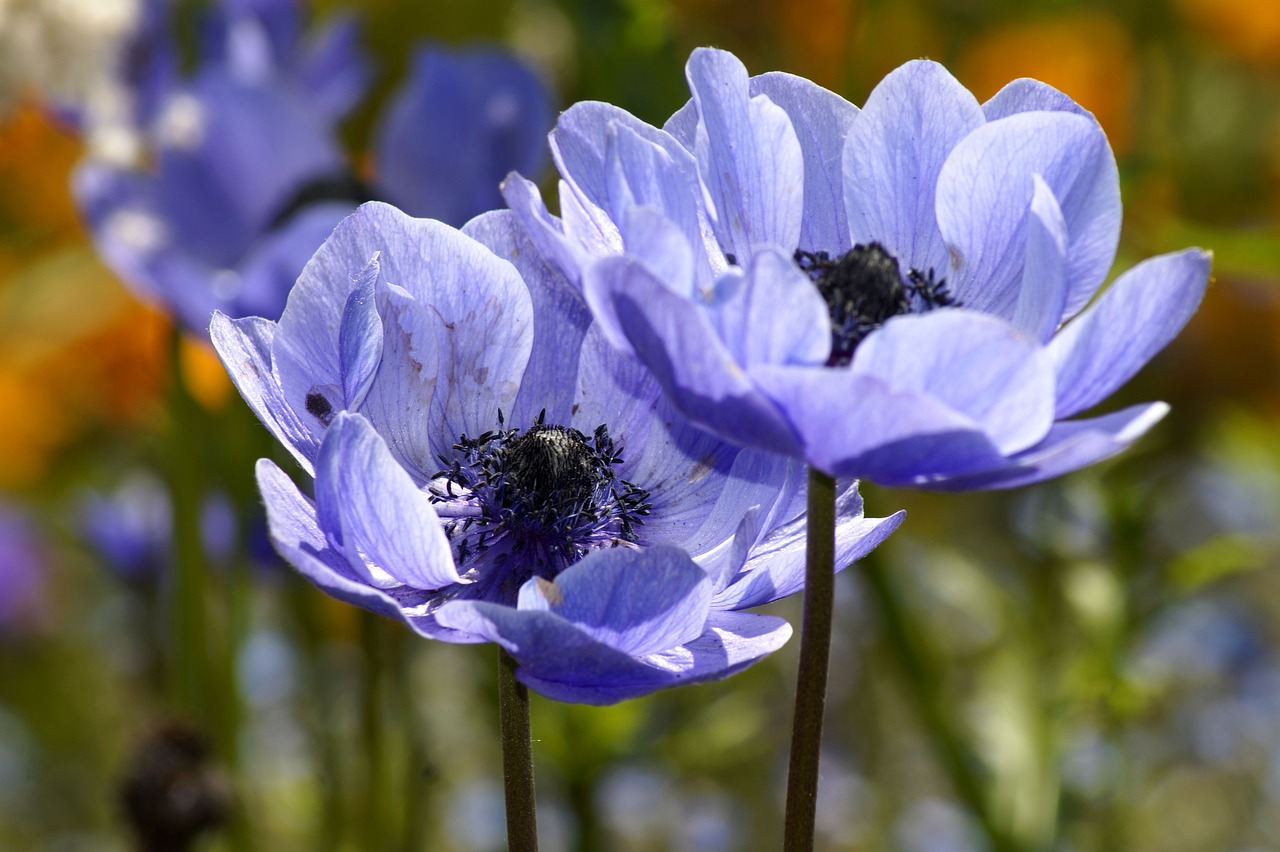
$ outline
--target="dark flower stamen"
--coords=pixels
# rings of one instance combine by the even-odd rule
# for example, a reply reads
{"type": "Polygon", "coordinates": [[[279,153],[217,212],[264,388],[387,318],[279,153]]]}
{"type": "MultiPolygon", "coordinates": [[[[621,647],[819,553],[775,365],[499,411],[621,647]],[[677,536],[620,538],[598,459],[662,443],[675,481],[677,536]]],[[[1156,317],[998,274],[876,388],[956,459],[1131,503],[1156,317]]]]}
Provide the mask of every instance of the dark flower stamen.
{"type": "Polygon", "coordinates": [[[528,430],[498,428],[473,439],[462,436],[454,447],[457,453],[446,470],[437,474],[430,490],[440,510],[457,516],[444,527],[461,568],[483,553],[491,564],[505,564],[511,567],[499,581],[513,593],[532,575],[553,579],[560,571],[597,549],[638,543],[637,529],[650,510],[647,491],[618,477],[614,469],[623,459],[603,424],[590,437],[575,429],[545,423],[542,414],[528,430]]]}
{"type": "Polygon", "coordinates": [[[794,259],[800,269],[809,275],[828,305],[832,332],[832,347],[827,366],[843,366],[849,364],[858,345],[872,332],[894,316],[958,305],[941,279],[936,279],[933,271],[909,270],[904,280],[898,261],[879,244],[857,244],[850,251],[833,260],[826,252],[795,251],[794,259]]]}

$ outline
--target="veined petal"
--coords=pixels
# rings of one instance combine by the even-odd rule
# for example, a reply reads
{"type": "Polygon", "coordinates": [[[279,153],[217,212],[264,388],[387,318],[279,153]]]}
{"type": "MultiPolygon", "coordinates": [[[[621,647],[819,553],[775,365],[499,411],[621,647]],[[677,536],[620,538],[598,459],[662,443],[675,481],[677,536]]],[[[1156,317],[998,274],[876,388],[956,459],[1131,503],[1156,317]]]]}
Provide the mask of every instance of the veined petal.
{"type": "Polygon", "coordinates": [[[1076,312],[1087,302],[1105,278],[1113,260],[1119,236],[1121,211],[1117,166],[1105,136],[1094,121],[1069,112],[1033,112],[1016,114],[976,129],[957,145],[938,178],[937,220],[951,253],[954,291],[961,305],[1007,317],[1014,311],[1026,256],[1027,216],[1034,192],[1034,174],[1042,177],[1060,206],[1069,236],[1066,317],[1076,312]]]}
{"type": "Polygon", "coordinates": [[[803,457],[809,464],[835,476],[858,476],[888,485],[910,485],[925,479],[990,469],[1002,465],[1004,457],[976,421],[928,394],[893,389],[880,377],[856,373],[844,368],[759,366],[750,373],[753,380],[793,423],[803,442],[803,457]]]}
{"type": "Polygon", "coordinates": [[[1034,189],[1028,218],[1025,262],[1022,281],[1010,324],[1044,343],[1051,338],[1062,318],[1067,294],[1067,229],[1059,206],[1048,186],[1039,175],[1033,175],[1034,189]]]}
{"type": "Polygon", "coordinates": [[[857,107],[838,95],[804,78],[782,72],[770,72],[749,78],[748,89],[750,96],[764,95],[785,111],[795,132],[802,151],[804,176],[803,215],[799,240],[795,246],[784,247],[827,251],[835,257],[852,247],[844,199],[843,176],[843,153],[845,140],[858,111],[857,107]]]}
{"type": "Polygon", "coordinates": [[[639,550],[620,548],[595,551],[550,581],[534,577],[519,590],[518,608],[525,611],[547,610],[567,619],[596,640],[632,656],[642,656],[687,643],[702,634],[709,612],[711,581],[685,552],[673,547],[658,546],[639,550]]]}
{"type": "Polygon", "coordinates": [[[340,363],[346,409],[353,410],[359,409],[372,383],[383,353],[383,325],[377,309],[375,294],[380,269],[377,252],[353,281],[355,287],[348,296],[339,330],[339,345],[340,363]]]}
{"type": "Polygon", "coordinates": [[[526,286],[515,269],[480,244],[442,223],[409,217],[387,205],[370,202],[344,220],[308,264],[291,294],[274,342],[274,364],[291,405],[299,412],[307,410],[307,396],[326,386],[342,387],[338,334],[347,299],[353,287],[350,276],[379,251],[382,280],[403,288],[418,304],[425,317],[414,323],[425,330],[411,342],[415,350],[435,346],[439,378],[427,415],[440,435],[478,434],[494,426],[498,409],[510,410],[532,347],[532,310],[526,286]]]}
{"type": "Polygon", "coordinates": [[[438,589],[461,581],[453,561],[451,549],[428,495],[419,489],[391,455],[384,442],[363,417],[340,412],[331,425],[316,465],[316,501],[322,524],[335,517],[341,524],[341,545],[351,565],[373,583],[381,582],[372,569],[378,569],[399,583],[426,590],[438,589]]]}
{"type": "Polygon", "coordinates": [[[862,111],[850,123],[843,154],[843,182],[844,200],[853,243],[878,242],[907,269],[934,270],[943,278],[949,256],[935,216],[934,191],[945,160],[962,138],[985,122],[978,101],[938,63],[920,60],[909,62],[890,73],[872,90],[862,111]]]}
{"type": "Polygon", "coordinates": [[[1194,313],[1204,293],[1210,274],[1211,255],[1197,248],[1150,258],[1121,275],[1094,304],[1068,325],[1047,345],[1056,369],[1058,394],[1056,416],[1061,419],[1087,409],[1104,399],[1136,373],[1182,329],[1194,313]]]}
{"type": "Polygon", "coordinates": [[[998,120],[1018,113],[1038,111],[1055,111],[1075,113],[1093,120],[1094,116],[1066,95],[1050,85],[1031,78],[1020,78],[1006,85],[981,107],[988,122],[998,120]]]}
{"type": "Polygon", "coordinates": [[[811,281],[796,265],[792,258],[769,246],[754,254],[750,259],[740,281],[712,308],[711,318],[718,328],[725,345],[740,364],[747,368],[760,364],[800,364],[819,365],[827,361],[831,348],[830,319],[825,301],[811,281]]]}
{"type": "Polygon", "coordinates": [[[577,284],[590,257],[585,248],[566,236],[563,223],[548,212],[536,184],[513,172],[506,177],[501,186],[502,194],[512,214],[519,223],[528,239],[536,245],[540,254],[551,263],[572,283],[577,284]]]}
{"type": "Polygon", "coordinates": [[[1004,466],[978,474],[940,479],[920,486],[941,491],[963,491],[981,489],[1007,489],[1044,481],[1098,462],[1125,449],[1162,419],[1170,408],[1164,403],[1156,402],[1137,405],[1101,417],[1057,423],[1040,444],[1011,458],[1004,466]]]}
{"type": "Polygon", "coordinates": [[[758,391],[718,338],[716,332],[696,304],[671,292],[640,265],[625,258],[605,258],[593,265],[588,275],[588,292],[609,306],[620,331],[685,417],[735,443],[787,453],[797,449],[793,432],[767,398],[758,391]]]}
{"type": "Polygon", "coordinates": [[[512,211],[492,211],[472,220],[462,230],[514,265],[527,285],[533,308],[533,342],[530,356],[514,406],[507,414],[512,425],[531,424],[542,410],[550,423],[569,423],[571,398],[563,389],[574,386],[577,377],[579,356],[591,318],[581,294],[541,252],[539,242],[531,238],[512,211]]]}
{"type": "Polygon", "coordinates": [[[731,53],[703,48],[693,51],[685,71],[700,115],[695,148],[698,166],[715,232],[723,249],[745,260],[758,244],[772,244],[787,248],[798,246],[803,215],[804,159],[800,143],[784,110],[764,96],[749,97],[746,68],[731,53]]]}
{"type": "Polygon", "coordinates": [[[331,596],[343,601],[413,625],[413,621],[406,617],[400,604],[389,594],[369,585],[365,579],[355,573],[345,556],[331,546],[318,525],[315,506],[297,490],[296,485],[271,460],[261,459],[256,466],[257,479],[266,509],[269,536],[280,555],[313,583],[331,596]]]}
{"type": "Polygon", "coordinates": [[[270,352],[276,324],[256,316],[234,320],[221,313],[215,313],[210,326],[210,334],[213,344],[229,375],[246,402],[263,423],[289,450],[308,473],[313,473],[313,461],[319,453],[320,440],[298,417],[286,400],[278,382],[271,369],[270,352]]]}
{"type": "MultiPolygon", "coordinates": [[[[805,582],[806,520],[803,515],[775,528],[749,550],[749,557],[724,589],[713,598],[712,608],[737,610],[757,606],[791,595],[803,588],[805,582]]],[[[886,518],[865,518],[862,513],[861,500],[856,486],[851,486],[838,496],[836,511],[836,547],[834,564],[837,572],[844,570],[884,541],[901,524],[906,512],[900,511],[886,518]]]]}
{"type": "Polygon", "coordinates": [[[436,614],[441,624],[488,638],[502,645],[518,661],[517,678],[538,693],[559,701],[601,705],[649,694],[662,688],[726,678],[782,646],[791,634],[791,627],[780,618],[739,613],[712,612],[703,635],[679,647],[636,658],[596,641],[572,623],[551,612],[518,610],[487,603],[454,602],[443,605],[436,614]]]}
{"type": "Polygon", "coordinates": [[[996,318],[964,310],[946,310],[893,318],[861,344],[849,369],[853,374],[872,376],[882,381],[890,390],[930,396],[977,424],[1003,454],[1014,453],[1037,443],[1053,424],[1053,368],[1049,355],[1035,340],[996,318]]]}

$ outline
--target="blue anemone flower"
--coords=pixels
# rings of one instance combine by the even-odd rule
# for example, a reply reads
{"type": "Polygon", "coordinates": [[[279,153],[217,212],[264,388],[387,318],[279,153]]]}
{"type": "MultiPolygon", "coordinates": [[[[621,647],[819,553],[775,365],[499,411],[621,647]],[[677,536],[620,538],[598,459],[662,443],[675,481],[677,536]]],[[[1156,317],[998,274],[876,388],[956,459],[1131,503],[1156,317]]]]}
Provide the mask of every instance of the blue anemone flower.
{"type": "MultiPolygon", "coordinates": [[[[344,221],[305,268],[279,321],[215,315],[210,335],[236,385],[259,417],[314,478],[314,499],[306,497],[272,461],[259,461],[258,475],[274,542],[282,556],[323,590],[341,599],[403,621],[422,635],[451,642],[498,642],[518,661],[521,681],[553,699],[606,704],[668,686],[724,677],[779,647],[791,631],[782,619],[738,612],[794,592],[804,583],[803,467],[778,455],[724,444],[680,418],[642,365],[607,343],[579,297],[519,232],[509,211],[486,214],[459,231],[373,201],[344,221]]],[[[901,523],[901,513],[885,519],[864,519],[856,487],[847,482],[840,492],[837,565],[845,566],[871,549],[901,523]]]]}
{"type": "Polygon", "coordinates": [[[511,168],[539,170],[545,155],[540,140],[551,120],[550,97],[534,73],[517,60],[496,50],[449,51],[421,48],[410,77],[394,94],[375,135],[373,175],[357,176],[339,142],[335,123],[361,98],[369,74],[350,20],[339,20],[311,39],[301,35],[297,4],[288,0],[225,0],[206,28],[203,62],[193,78],[169,86],[142,135],[148,150],[145,164],[123,164],[100,159],[83,163],[74,177],[76,195],[100,252],[122,279],[175,314],[185,327],[204,335],[214,309],[235,316],[278,316],[303,265],[342,218],[367,199],[388,198],[416,215],[432,215],[456,225],[501,204],[498,183],[511,168]]]}
{"type": "Polygon", "coordinates": [[[1106,415],[1076,419],[1129,379],[1185,325],[1204,294],[1210,255],[1195,248],[1146,260],[1102,290],[1118,244],[1121,213],[1116,161],[1094,117],[1045,83],[1019,79],[982,105],[937,62],[911,61],[885,77],[860,109],[805,79],[778,72],[752,77],[731,53],[699,48],[686,66],[693,99],[659,130],[606,103],[579,103],[563,113],[549,138],[561,176],[559,219],[547,213],[534,186],[515,174],[504,185],[508,204],[546,255],[580,288],[611,341],[644,361],[683,414],[727,440],[784,453],[833,475],[855,475],[889,484],[943,489],[1004,488],[1039,481],[1097,461],[1126,447],[1164,415],[1164,403],[1139,405],[1106,415]]]}

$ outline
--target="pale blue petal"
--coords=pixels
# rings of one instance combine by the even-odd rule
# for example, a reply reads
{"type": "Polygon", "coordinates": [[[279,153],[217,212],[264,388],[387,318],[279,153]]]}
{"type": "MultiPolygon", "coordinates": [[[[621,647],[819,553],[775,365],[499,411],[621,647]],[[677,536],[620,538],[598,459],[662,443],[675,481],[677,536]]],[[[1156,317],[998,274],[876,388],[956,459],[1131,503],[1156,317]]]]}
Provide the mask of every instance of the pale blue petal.
{"type": "Polygon", "coordinates": [[[964,310],[941,310],[925,314],[894,317],[861,344],[849,369],[854,374],[877,378],[893,391],[930,396],[979,426],[1002,454],[1011,454],[1038,443],[1054,421],[1053,365],[1048,353],[1037,341],[997,318],[964,310]]]}
{"type": "Polygon", "coordinates": [[[644,656],[692,641],[703,633],[709,611],[712,583],[703,570],[695,564],[685,552],[674,547],[658,546],[639,550],[616,548],[596,551],[559,574],[553,582],[533,577],[520,590],[517,607],[522,610],[546,610],[562,616],[597,641],[633,656],[644,656]]]}
{"type": "Polygon", "coordinates": [[[1165,403],[1144,403],[1096,418],[1057,423],[1040,444],[1010,459],[1004,465],[986,472],[920,483],[921,487],[945,491],[1013,488],[1047,480],[1093,464],[1124,450],[1163,418],[1170,408],[1165,403]]]}
{"type": "MultiPolygon", "coordinates": [[[[332,548],[318,525],[315,506],[299,492],[296,486],[273,462],[263,458],[256,464],[257,479],[266,509],[269,536],[281,556],[309,580],[334,598],[410,624],[416,628],[414,620],[407,618],[399,601],[389,593],[372,587],[353,571],[345,556],[332,548]]],[[[427,598],[424,593],[414,594],[402,591],[402,595],[410,606],[420,605],[427,598]]]]}
{"type": "Polygon", "coordinates": [[[938,63],[921,60],[906,63],[886,76],[871,93],[862,111],[851,120],[843,155],[843,191],[852,243],[879,243],[902,264],[903,269],[935,270],[939,277],[946,277],[948,253],[935,216],[934,191],[945,160],[962,138],[985,122],[978,101],[938,63]]]}
{"type": "Polygon", "coordinates": [[[990,469],[1003,464],[1003,457],[977,422],[928,394],[892,389],[882,378],[858,374],[842,368],[761,366],[752,371],[752,379],[787,416],[803,440],[802,457],[811,465],[834,476],[857,476],[890,485],[909,485],[924,479],[990,469]]]}
{"type": "Polygon", "coordinates": [[[346,409],[356,410],[360,407],[372,383],[383,353],[383,324],[377,310],[375,291],[379,278],[380,266],[377,253],[353,279],[354,288],[347,299],[339,330],[339,354],[346,409]]]}
{"type": "Polygon", "coordinates": [[[845,140],[859,109],[840,96],[804,78],[781,72],[770,72],[749,78],[748,90],[751,96],[764,95],[785,111],[796,134],[803,154],[804,168],[804,206],[800,237],[797,245],[784,247],[826,251],[835,257],[851,248],[849,227],[844,202],[843,173],[843,153],[845,140]]]}
{"type": "Polygon", "coordinates": [[[746,68],[730,53],[700,47],[692,53],[685,70],[699,114],[696,148],[699,169],[715,231],[723,250],[745,260],[758,244],[773,244],[790,250],[797,246],[800,237],[804,203],[804,156],[797,137],[785,112],[765,96],[749,97],[746,68]]]}
{"type": "Polygon", "coordinates": [[[1150,258],[1121,275],[1095,303],[1069,324],[1047,345],[1056,369],[1058,393],[1056,416],[1061,419],[1094,406],[1127,381],[1176,335],[1190,319],[1203,297],[1209,276],[1212,255],[1196,248],[1150,258]]]}
{"type": "Polygon", "coordinates": [[[308,473],[313,473],[313,462],[319,453],[320,439],[310,428],[303,424],[285,399],[276,376],[272,373],[270,352],[276,328],[275,323],[255,317],[233,320],[220,313],[215,313],[210,326],[210,335],[215,348],[233,382],[249,406],[272,433],[289,450],[308,473]]]}
{"type": "Polygon", "coordinates": [[[375,572],[379,569],[396,582],[428,591],[461,582],[452,558],[451,547],[428,495],[419,489],[391,455],[384,442],[363,417],[341,412],[331,424],[316,465],[316,502],[322,524],[328,527],[332,518],[340,519],[341,545],[353,567],[373,582],[386,585],[375,572]]]}
{"type": "Polygon", "coordinates": [[[1060,206],[1069,234],[1066,317],[1080,310],[1102,283],[1114,258],[1119,235],[1121,212],[1117,166],[1104,134],[1094,121],[1068,112],[1030,112],[995,121],[969,134],[954,150],[938,179],[937,219],[951,252],[951,284],[960,303],[973,309],[1010,317],[1016,304],[1026,256],[1027,215],[1034,193],[1033,175],[1040,175],[1060,206]]]}
{"type": "Polygon", "coordinates": [[[621,332],[685,417],[735,443],[787,453],[798,450],[793,432],[774,405],[756,388],[725,347],[705,315],[694,303],[671,292],[640,265],[625,258],[605,258],[589,269],[588,289],[598,288],[600,300],[610,300],[621,332]]]}
{"type": "Polygon", "coordinates": [[[1043,342],[1048,342],[1062,319],[1067,293],[1067,250],[1068,236],[1065,221],[1052,191],[1039,175],[1033,175],[1034,189],[1027,226],[1026,256],[1021,287],[1010,323],[1014,327],[1043,342]]]}
{"type": "Polygon", "coordinates": [[[527,285],[533,308],[533,344],[518,396],[511,410],[505,412],[509,423],[519,426],[533,423],[540,412],[545,411],[548,423],[569,423],[571,398],[565,389],[575,387],[579,356],[591,317],[580,293],[539,250],[539,243],[531,238],[511,211],[495,211],[476,218],[463,227],[464,232],[485,245],[498,256],[513,264],[527,285]]]}
{"type": "Polygon", "coordinates": [[[824,364],[831,352],[831,335],[829,313],[825,301],[808,276],[801,272],[790,256],[770,247],[757,252],[747,263],[744,275],[734,276],[734,284],[711,310],[711,317],[726,347],[740,364],[748,369],[759,364],[824,364]]]}
{"type": "Polygon", "coordinates": [[[1074,113],[1092,119],[1093,115],[1075,102],[1065,94],[1043,82],[1029,78],[1020,78],[1009,83],[983,105],[983,111],[988,121],[995,121],[1018,113],[1037,111],[1057,111],[1074,113]]]}

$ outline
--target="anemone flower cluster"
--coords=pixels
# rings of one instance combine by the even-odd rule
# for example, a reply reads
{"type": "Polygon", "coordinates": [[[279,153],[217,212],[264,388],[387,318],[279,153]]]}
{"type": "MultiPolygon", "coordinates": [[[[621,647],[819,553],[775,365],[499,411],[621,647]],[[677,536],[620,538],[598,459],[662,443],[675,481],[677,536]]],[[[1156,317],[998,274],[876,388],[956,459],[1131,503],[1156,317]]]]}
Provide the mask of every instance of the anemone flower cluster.
{"type": "Polygon", "coordinates": [[[431,215],[456,225],[501,203],[497,183],[512,168],[540,170],[544,159],[542,136],[551,121],[550,96],[532,71],[511,56],[492,49],[453,52],[438,48],[420,48],[407,81],[392,95],[374,131],[372,173],[359,173],[350,163],[337,135],[337,122],[362,99],[370,74],[351,19],[339,19],[313,35],[304,34],[295,0],[264,0],[250,4],[223,0],[204,22],[201,65],[188,80],[174,71],[175,38],[161,4],[151,3],[129,54],[138,59],[124,83],[134,93],[144,154],[138,162],[118,162],[102,156],[83,163],[74,177],[76,196],[101,254],[126,282],[173,313],[186,328],[203,336],[214,309],[232,315],[277,317],[303,265],[342,218],[367,199],[383,198],[416,215],[431,215]]]}
{"type": "Polygon", "coordinates": [[[563,113],[549,138],[560,176],[560,219],[549,214],[532,184],[515,174],[504,184],[506,201],[533,241],[582,294],[610,342],[641,360],[682,414],[726,440],[799,459],[829,475],[865,477],[885,484],[953,490],[1011,487],[1042,480],[1093,463],[1126,447],[1163,416],[1167,406],[1155,402],[1079,419],[1131,377],[1184,326],[1200,301],[1209,276],[1209,254],[1193,248],[1143,261],[1103,289],[1118,244],[1121,210],[1116,162],[1094,117],[1061,93],[1037,81],[1019,79],[982,104],[937,63],[913,60],[887,75],[860,109],[803,78],[775,72],[752,77],[729,52],[700,48],[686,65],[692,99],[659,130],[604,102],[580,102],[563,113]]]}
{"type": "MultiPolygon", "coordinates": [[[[306,266],[279,321],[216,315],[210,329],[214,344],[246,401],[314,479],[314,499],[307,497],[275,463],[259,461],[258,477],[275,546],[304,575],[334,597],[392,617],[424,636],[457,643],[497,642],[517,660],[519,680],[550,698],[583,703],[610,703],[668,686],[724,677],[777,648],[791,633],[784,620],[740,611],[796,592],[804,577],[804,470],[784,456],[730,445],[696,428],[676,412],[642,364],[609,344],[578,295],[524,237],[510,212],[486,213],[459,230],[372,201],[343,221],[306,266]]],[[[847,481],[840,490],[836,564],[843,567],[873,548],[901,522],[901,512],[884,519],[863,518],[857,487],[847,481]]]]}

